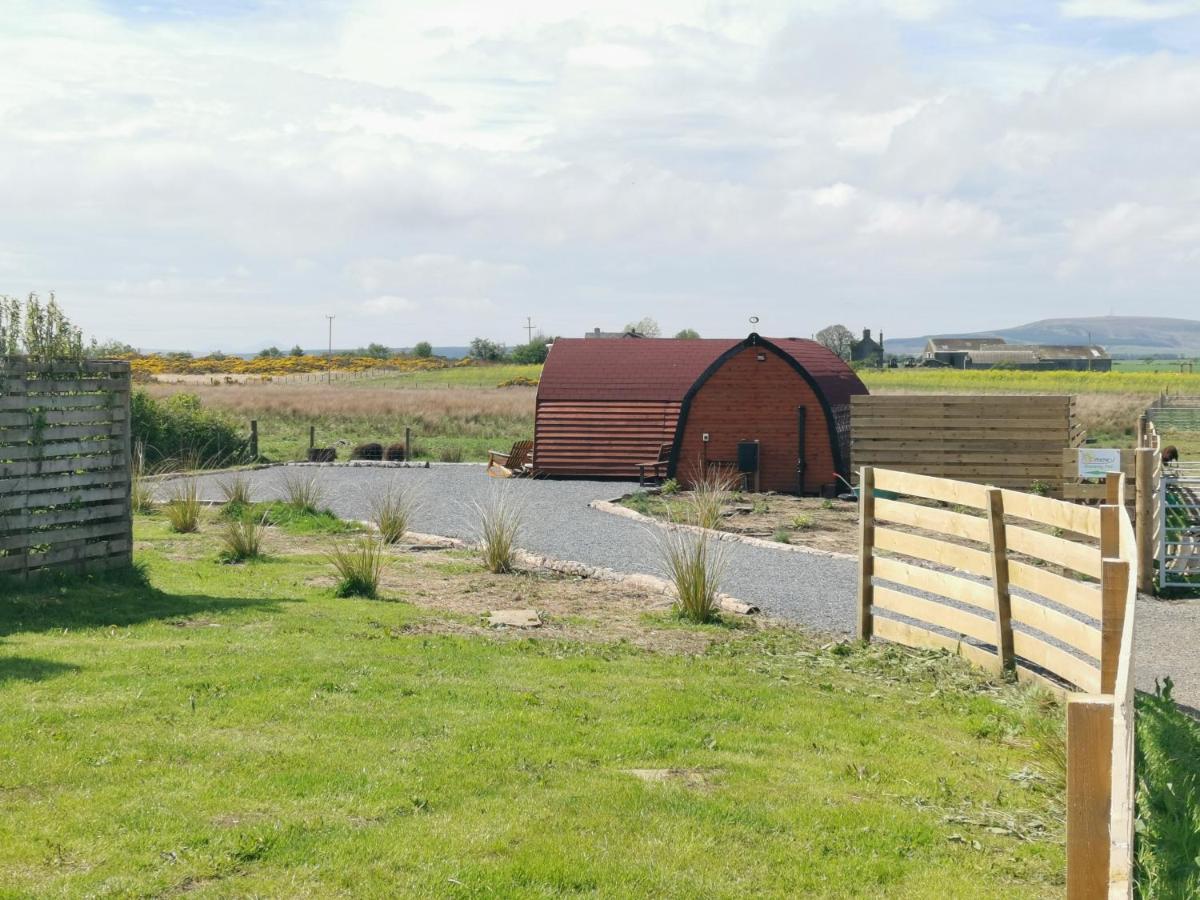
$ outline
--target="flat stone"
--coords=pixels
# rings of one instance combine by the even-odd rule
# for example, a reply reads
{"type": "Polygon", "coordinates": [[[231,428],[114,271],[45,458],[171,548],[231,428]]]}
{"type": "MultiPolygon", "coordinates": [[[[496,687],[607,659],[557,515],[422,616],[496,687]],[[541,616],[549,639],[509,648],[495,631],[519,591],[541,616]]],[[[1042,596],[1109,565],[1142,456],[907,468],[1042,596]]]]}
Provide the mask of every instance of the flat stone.
{"type": "Polygon", "coordinates": [[[489,624],[493,627],[535,628],[541,627],[542,621],[534,609],[518,609],[516,610],[500,610],[492,611],[488,617],[489,624]]]}

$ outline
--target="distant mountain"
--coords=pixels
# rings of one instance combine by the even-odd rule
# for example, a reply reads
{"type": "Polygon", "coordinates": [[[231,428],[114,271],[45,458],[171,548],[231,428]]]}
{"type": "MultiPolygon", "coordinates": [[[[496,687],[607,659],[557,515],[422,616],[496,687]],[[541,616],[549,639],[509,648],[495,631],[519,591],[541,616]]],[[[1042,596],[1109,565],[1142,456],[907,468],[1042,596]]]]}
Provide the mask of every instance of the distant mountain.
{"type": "Polygon", "coordinates": [[[1130,357],[1163,356],[1200,356],[1200,321],[1158,317],[1109,316],[1099,317],[1047,319],[1011,328],[968,333],[940,333],[919,337],[885,340],[886,352],[898,354],[918,354],[923,350],[929,337],[962,338],[999,337],[1010,343],[1082,345],[1092,343],[1106,348],[1110,355],[1130,357]]]}

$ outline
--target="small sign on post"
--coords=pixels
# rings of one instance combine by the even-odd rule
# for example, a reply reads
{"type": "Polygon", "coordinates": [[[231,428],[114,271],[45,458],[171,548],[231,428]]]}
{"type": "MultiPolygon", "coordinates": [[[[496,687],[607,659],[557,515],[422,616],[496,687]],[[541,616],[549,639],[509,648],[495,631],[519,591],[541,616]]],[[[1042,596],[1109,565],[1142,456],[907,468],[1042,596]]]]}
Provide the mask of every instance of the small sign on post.
{"type": "Polygon", "coordinates": [[[1086,448],[1081,446],[1078,450],[1078,477],[1082,479],[1105,479],[1110,472],[1118,472],[1122,471],[1121,449],[1086,448]]]}

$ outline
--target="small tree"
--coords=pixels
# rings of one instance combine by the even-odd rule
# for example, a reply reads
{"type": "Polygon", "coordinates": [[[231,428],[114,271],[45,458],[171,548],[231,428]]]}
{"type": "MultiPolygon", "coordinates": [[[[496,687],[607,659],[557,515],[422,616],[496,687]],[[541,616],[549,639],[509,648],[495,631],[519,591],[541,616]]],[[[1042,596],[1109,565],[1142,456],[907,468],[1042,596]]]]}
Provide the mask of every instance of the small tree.
{"type": "Polygon", "coordinates": [[[543,364],[548,356],[548,346],[551,342],[551,339],[540,333],[530,341],[513,349],[510,355],[511,362],[522,364],[543,364]]]}
{"type": "Polygon", "coordinates": [[[815,337],[816,341],[843,359],[849,359],[854,340],[853,335],[844,325],[835,324],[818,331],[815,337]]]}
{"type": "Polygon", "coordinates": [[[626,324],[623,330],[626,334],[633,332],[645,337],[655,338],[661,336],[661,329],[658,323],[652,317],[645,317],[636,322],[626,324]]]}
{"type": "Polygon", "coordinates": [[[418,358],[431,358],[433,355],[433,348],[429,341],[419,341],[413,349],[413,355],[418,358]]]}
{"type": "Polygon", "coordinates": [[[688,328],[684,328],[674,335],[675,339],[687,339],[692,340],[700,338],[700,334],[694,329],[688,328]]]}
{"type": "Polygon", "coordinates": [[[390,359],[392,355],[391,349],[386,346],[378,343],[371,343],[364,349],[359,351],[358,355],[370,358],[379,359],[390,359]]]}
{"type": "Polygon", "coordinates": [[[0,295],[0,355],[23,355],[44,359],[61,358],[82,359],[85,353],[82,332],[69,321],[56,302],[53,292],[44,307],[37,294],[31,293],[22,305],[18,299],[0,295]]]}
{"type": "Polygon", "coordinates": [[[297,344],[290,350],[290,355],[294,357],[301,357],[305,355],[305,351],[301,346],[297,344]]]}
{"type": "Polygon", "coordinates": [[[506,345],[481,337],[477,337],[471,341],[469,354],[472,358],[482,361],[498,361],[503,360],[507,353],[506,345]]]}
{"type": "Polygon", "coordinates": [[[257,355],[260,358],[277,358],[283,355],[281,350],[277,347],[271,346],[272,347],[261,349],[257,355]]]}

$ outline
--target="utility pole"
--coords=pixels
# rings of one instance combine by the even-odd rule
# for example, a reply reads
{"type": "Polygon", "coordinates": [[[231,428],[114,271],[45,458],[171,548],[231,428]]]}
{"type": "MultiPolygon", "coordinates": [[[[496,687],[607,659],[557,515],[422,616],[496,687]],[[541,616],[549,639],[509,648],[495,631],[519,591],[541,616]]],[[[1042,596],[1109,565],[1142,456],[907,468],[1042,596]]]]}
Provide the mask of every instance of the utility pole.
{"type": "Polygon", "coordinates": [[[533,331],[535,326],[533,325],[531,317],[527,317],[527,323],[525,327],[527,331],[528,337],[527,342],[531,343],[533,331]]]}
{"type": "Polygon", "coordinates": [[[335,315],[326,315],[328,322],[328,340],[327,363],[327,383],[332,385],[332,325],[335,315]]]}

